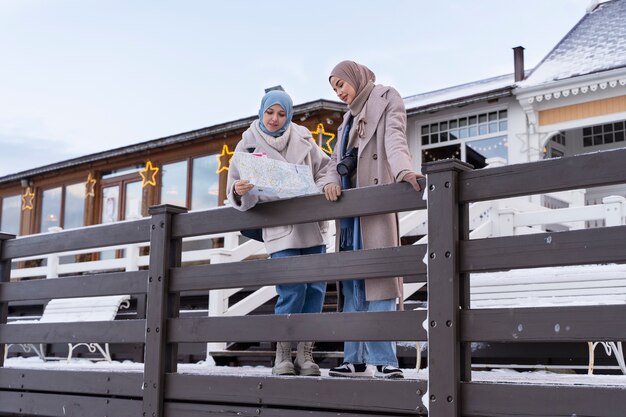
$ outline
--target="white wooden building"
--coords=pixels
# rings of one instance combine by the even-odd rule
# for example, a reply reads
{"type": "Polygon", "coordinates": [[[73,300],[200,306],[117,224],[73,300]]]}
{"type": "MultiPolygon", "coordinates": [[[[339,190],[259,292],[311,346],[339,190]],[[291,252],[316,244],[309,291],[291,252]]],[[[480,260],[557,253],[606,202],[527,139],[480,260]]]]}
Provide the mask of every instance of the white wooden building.
{"type": "MultiPolygon", "coordinates": [[[[514,73],[435,91],[405,97],[405,103],[409,120],[408,132],[416,165],[443,158],[456,157],[479,168],[485,167],[487,158],[502,157],[501,163],[512,164],[624,147],[626,141],[626,0],[593,0],[582,18],[534,69],[523,69],[523,48],[514,48],[514,73]]],[[[586,203],[591,204],[598,202],[608,193],[626,195],[625,187],[621,191],[586,190],[586,203]]]]}

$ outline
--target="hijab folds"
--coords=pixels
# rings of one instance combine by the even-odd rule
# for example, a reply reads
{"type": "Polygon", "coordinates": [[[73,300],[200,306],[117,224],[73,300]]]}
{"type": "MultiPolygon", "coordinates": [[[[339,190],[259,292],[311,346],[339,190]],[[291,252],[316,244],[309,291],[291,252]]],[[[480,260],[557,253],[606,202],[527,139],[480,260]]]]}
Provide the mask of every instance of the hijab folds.
{"type": "Polygon", "coordinates": [[[373,88],[376,77],[374,73],[366,66],[353,61],[345,60],[336,65],[331,72],[329,79],[334,76],[350,84],[355,89],[356,97],[349,106],[352,116],[358,115],[363,108],[373,88]]]}
{"type": "Polygon", "coordinates": [[[348,105],[352,119],[354,118],[353,128],[350,129],[348,144],[349,148],[356,146],[357,142],[357,138],[362,138],[365,134],[365,127],[366,123],[365,116],[365,109],[367,101],[375,85],[374,84],[376,77],[374,73],[366,66],[353,61],[345,60],[336,65],[331,72],[329,78],[336,77],[351,85],[355,89],[356,95],[355,99],[348,105]]]}
{"type": "Polygon", "coordinates": [[[286,92],[279,90],[273,90],[266,93],[261,100],[261,104],[258,115],[259,117],[259,127],[264,133],[273,137],[278,137],[283,135],[289,126],[293,115],[293,105],[291,97],[286,92]],[[276,104],[280,105],[286,113],[286,120],[285,125],[275,132],[270,132],[263,123],[263,115],[267,109],[276,104]]]}

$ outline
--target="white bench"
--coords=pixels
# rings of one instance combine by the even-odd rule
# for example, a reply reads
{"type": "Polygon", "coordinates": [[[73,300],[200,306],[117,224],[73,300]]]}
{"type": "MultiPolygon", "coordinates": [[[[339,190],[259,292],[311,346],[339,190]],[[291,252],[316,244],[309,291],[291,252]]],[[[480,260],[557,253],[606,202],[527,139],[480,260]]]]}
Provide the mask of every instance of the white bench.
{"type": "MultiPolygon", "coordinates": [[[[626,304],[626,265],[609,264],[603,265],[570,266],[514,270],[489,273],[472,274],[470,280],[470,308],[490,308],[539,307],[575,305],[607,305],[626,304]]],[[[588,342],[589,352],[588,374],[593,373],[595,348],[599,344],[603,345],[608,356],[614,353],[622,372],[626,375],[626,366],[623,355],[621,342],[588,342]]]]}
{"type": "MultiPolygon", "coordinates": [[[[10,324],[31,323],[70,323],[75,322],[110,321],[114,320],[120,308],[128,308],[130,304],[130,295],[116,295],[114,296],[86,297],[78,298],[53,299],[48,302],[39,320],[27,320],[10,322],[10,324]]],[[[102,355],[104,359],[111,362],[108,342],[103,349],[99,343],[79,342],[81,343],[68,343],[68,350],[67,363],[71,360],[74,349],[82,345],[87,347],[91,353],[95,353],[97,349],[102,355]]],[[[34,344],[19,344],[26,352],[33,351],[43,360],[45,359],[43,344],[40,344],[38,349],[34,344]]],[[[5,350],[5,360],[7,356],[8,350],[13,344],[7,344],[5,350]]]]}

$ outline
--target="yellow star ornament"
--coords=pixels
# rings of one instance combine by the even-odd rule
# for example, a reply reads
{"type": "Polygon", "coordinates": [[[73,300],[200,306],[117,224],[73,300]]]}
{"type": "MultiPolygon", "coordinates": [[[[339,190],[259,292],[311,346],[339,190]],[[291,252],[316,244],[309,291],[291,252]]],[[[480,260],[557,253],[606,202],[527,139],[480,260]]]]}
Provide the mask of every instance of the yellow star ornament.
{"type": "Polygon", "coordinates": [[[218,168],[216,172],[218,174],[229,169],[230,159],[231,161],[234,151],[230,151],[227,144],[224,144],[222,150],[221,154],[216,155],[218,162],[218,168]]]}
{"type": "Polygon", "coordinates": [[[31,187],[27,187],[22,196],[22,210],[32,210],[34,206],[34,201],[35,193],[31,191],[31,187]]]}
{"type": "Polygon", "coordinates": [[[92,173],[90,172],[87,179],[85,186],[85,196],[88,197],[94,197],[95,195],[95,186],[97,182],[97,180],[93,178],[92,173]]]}
{"type": "Polygon", "coordinates": [[[138,172],[142,178],[142,189],[148,185],[156,186],[156,176],[159,170],[159,167],[153,167],[152,162],[148,161],[145,166],[146,167],[142,170],[138,172]]]}
{"type": "Polygon", "coordinates": [[[326,132],[322,123],[319,123],[316,127],[316,131],[310,131],[313,136],[312,140],[317,143],[320,142],[320,147],[324,152],[328,154],[332,154],[333,149],[332,148],[331,143],[335,138],[336,135],[332,133],[326,132]]]}

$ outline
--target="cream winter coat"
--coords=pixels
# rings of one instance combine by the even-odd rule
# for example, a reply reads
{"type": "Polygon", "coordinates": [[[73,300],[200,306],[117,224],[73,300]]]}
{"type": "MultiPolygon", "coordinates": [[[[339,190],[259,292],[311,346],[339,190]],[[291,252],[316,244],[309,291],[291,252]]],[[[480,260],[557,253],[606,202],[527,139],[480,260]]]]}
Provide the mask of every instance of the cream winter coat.
{"type": "MultiPolygon", "coordinates": [[[[306,128],[291,122],[289,142],[286,149],[285,156],[270,146],[259,134],[257,128],[253,125],[244,132],[242,139],[235,148],[235,152],[248,152],[248,148],[253,148],[255,153],[265,153],[267,157],[291,163],[310,166],[315,181],[321,192],[323,176],[330,159],[312,140],[311,132],[306,128]]],[[[305,248],[326,244],[324,235],[327,228],[327,222],[310,223],[263,228],[263,237],[267,252],[271,254],[286,249],[305,248]]],[[[235,164],[231,164],[229,168],[227,187],[227,198],[234,208],[243,211],[251,209],[258,203],[267,200],[251,193],[248,193],[237,199],[233,192],[235,182],[241,178],[238,170],[235,164]]]]}

